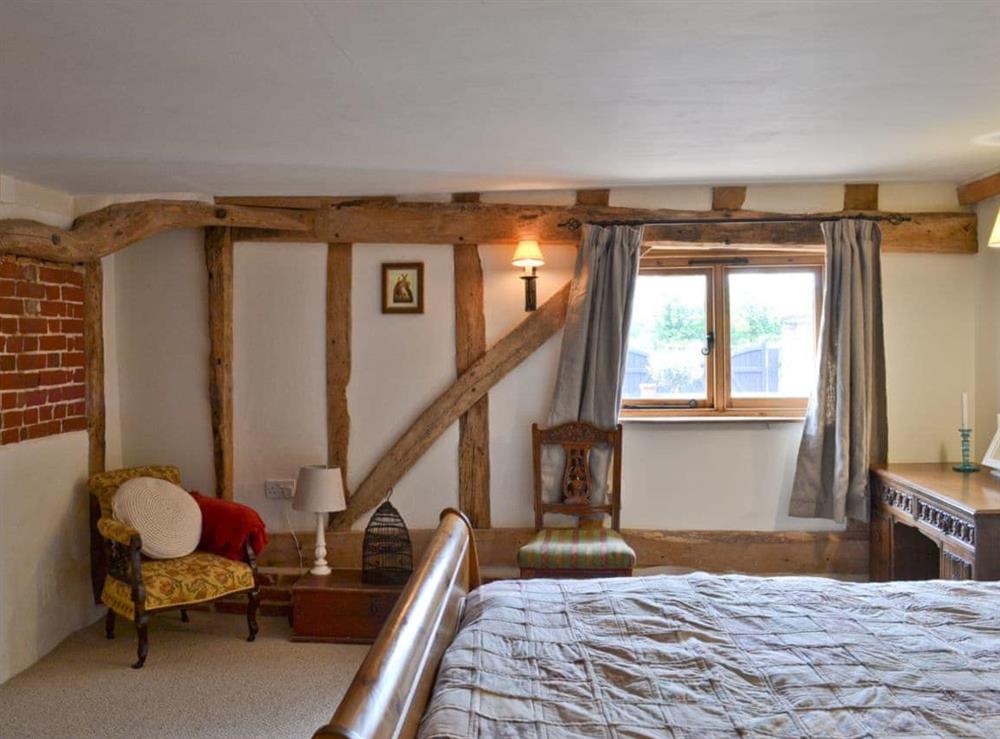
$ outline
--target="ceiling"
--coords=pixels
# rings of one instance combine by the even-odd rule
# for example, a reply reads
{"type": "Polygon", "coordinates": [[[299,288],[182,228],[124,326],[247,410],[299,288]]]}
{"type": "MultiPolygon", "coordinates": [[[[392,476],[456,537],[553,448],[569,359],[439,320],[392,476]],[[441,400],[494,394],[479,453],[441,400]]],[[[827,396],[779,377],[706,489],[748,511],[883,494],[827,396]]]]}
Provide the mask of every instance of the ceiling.
{"type": "Polygon", "coordinates": [[[712,184],[773,181],[964,180],[1000,168],[1000,147],[973,144],[974,136],[1000,131],[1000,101],[996,61],[1000,54],[1000,3],[991,0],[766,2],[444,1],[195,0],[141,1],[0,0],[0,171],[77,193],[190,191],[232,194],[372,194],[692,182],[712,184]]]}

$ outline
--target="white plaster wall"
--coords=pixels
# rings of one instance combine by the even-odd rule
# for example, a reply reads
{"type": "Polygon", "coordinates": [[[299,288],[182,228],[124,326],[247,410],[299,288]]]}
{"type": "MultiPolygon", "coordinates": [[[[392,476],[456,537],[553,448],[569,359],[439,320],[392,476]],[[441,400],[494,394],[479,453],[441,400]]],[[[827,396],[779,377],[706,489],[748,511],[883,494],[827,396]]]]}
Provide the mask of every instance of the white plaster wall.
{"type": "Polygon", "coordinates": [[[295,479],[301,465],[326,463],[325,346],[326,245],[239,243],[234,250],[234,499],[257,509],[271,530],[287,530],[289,518],[297,529],[308,529],[316,523],[311,514],[292,511],[289,500],[265,498],[264,481],[268,479],[295,479]]]}
{"type": "MultiPolygon", "coordinates": [[[[86,432],[74,432],[0,447],[0,683],[37,661],[69,634],[95,620],[101,614],[94,605],[90,587],[88,506],[85,484],[88,468],[88,438],[86,432]]],[[[30,218],[66,228],[73,220],[72,196],[46,188],[41,188],[0,173],[0,218],[30,218]]]]}
{"type": "Polygon", "coordinates": [[[100,610],[94,606],[90,580],[88,505],[86,487],[88,448],[87,432],[74,432],[0,447],[0,619],[0,683],[33,664],[72,632],[91,623],[100,616],[100,610]]]}
{"type": "MultiPolygon", "coordinates": [[[[533,422],[545,423],[554,387],[562,336],[561,330],[497,384],[489,393],[490,420],[491,519],[494,526],[513,526],[530,525],[532,521],[533,489],[530,427],[533,422]]],[[[509,245],[482,245],[479,250],[484,271],[484,295],[487,345],[492,345],[524,319],[524,292],[520,269],[511,265],[512,249],[509,245]]],[[[540,271],[537,286],[539,306],[572,278],[577,249],[567,245],[543,247],[546,264],[540,271]]]]}
{"type": "Polygon", "coordinates": [[[215,489],[208,384],[207,276],[201,232],[192,229],[165,232],[120,251],[114,256],[115,320],[119,390],[121,465],[172,464],[179,467],[184,486],[211,495],[215,489]]]}
{"type": "MultiPolygon", "coordinates": [[[[375,463],[434,397],[444,391],[455,379],[454,277],[452,248],[446,245],[358,245],[353,248],[352,321],[352,366],[348,394],[350,419],[349,486],[355,490],[375,463]],[[425,292],[425,314],[389,315],[381,314],[381,262],[424,262],[425,292]]],[[[441,510],[458,502],[457,450],[458,436],[457,424],[453,424],[395,486],[391,501],[411,527],[435,527],[441,510]]],[[[361,529],[367,522],[367,515],[354,526],[361,529]]]]}
{"type": "Polygon", "coordinates": [[[977,426],[975,437],[977,458],[981,458],[997,429],[996,415],[1000,410],[1000,249],[986,247],[990,232],[1000,210],[1000,198],[994,198],[981,203],[977,206],[980,250],[976,258],[977,298],[974,320],[976,325],[975,338],[976,367],[975,394],[975,411],[977,426]]]}
{"type": "MultiPolygon", "coordinates": [[[[272,529],[286,529],[280,505],[262,498],[263,480],[269,477],[293,477],[299,464],[321,461],[325,453],[323,306],[325,286],[324,248],[316,246],[239,244],[236,254],[236,497],[261,509],[272,529]]],[[[989,441],[1000,390],[997,357],[996,283],[1000,273],[1000,253],[984,249],[976,256],[885,254],[884,285],[891,461],[929,461],[958,455],[958,403],[961,390],[970,392],[978,418],[977,449],[989,441]]],[[[354,248],[352,377],[348,392],[351,417],[350,485],[355,488],[396,437],[455,376],[452,250],[444,245],[360,245],[354,248]],[[425,261],[428,311],[423,316],[384,316],[379,309],[379,264],[385,261],[425,261]]],[[[831,523],[785,516],[801,423],[626,423],[623,522],[628,526],[686,529],[819,529],[831,523]]],[[[184,436],[169,442],[199,463],[211,479],[211,442],[208,428],[204,267],[199,238],[174,235],[155,248],[145,245],[120,253],[115,263],[120,338],[130,322],[129,341],[143,341],[162,327],[162,309],[124,273],[119,259],[137,261],[130,274],[154,271],[188,307],[182,334],[196,360],[164,370],[182,401],[170,404],[193,418],[155,431],[159,436],[184,436]]],[[[499,527],[531,524],[530,423],[546,419],[562,335],[554,337],[490,392],[492,520],[499,527]]],[[[457,503],[457,425],[452,427],[397,485],[393,501],[413,527],[434,526],[440,508],[457,503]]],[[[487,339],[492,344],[524,317],[522,284],[510,263],[511,247],[483,244],[487,339]]],[[[746,207],[790,212],[838,210],[843,189],[834,185],[786,186],[749,186],[746,207]]],[[[957,208],[952,184],[901,184],[880,187],[881,208],[900,211],[957,208]]],[[[612,204],[682,208],[709,207],[711,191],[705,187],[613,188],[612,204]]],[[[538,279],[539,301],[543,301],[572,276],[574,248],[543,245],[547,262],[538,279]]],[[[136,448],[127,431],[141,407],[126,388],[146,353],[124,345],[120,351],[124,451],[136,448]]],[[[570,203],[569,191],[488,193],[485,202],[570,203]]],[[[308,519],[297,518],[296,527],[308,528],[308,519]]]]}

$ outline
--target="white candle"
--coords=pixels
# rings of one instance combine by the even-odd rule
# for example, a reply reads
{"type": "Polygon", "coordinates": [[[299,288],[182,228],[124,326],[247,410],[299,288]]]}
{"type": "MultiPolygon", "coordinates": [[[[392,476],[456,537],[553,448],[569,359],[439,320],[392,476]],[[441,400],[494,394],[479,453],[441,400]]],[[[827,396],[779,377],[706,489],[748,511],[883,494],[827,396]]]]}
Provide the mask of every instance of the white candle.
{"type": "Polygon", "coordinates": [[[961,428],[966,429],[970,428],[969,424],[968,411],[968,397],[967,392],[962,392],[962,423],[961,428]]]}

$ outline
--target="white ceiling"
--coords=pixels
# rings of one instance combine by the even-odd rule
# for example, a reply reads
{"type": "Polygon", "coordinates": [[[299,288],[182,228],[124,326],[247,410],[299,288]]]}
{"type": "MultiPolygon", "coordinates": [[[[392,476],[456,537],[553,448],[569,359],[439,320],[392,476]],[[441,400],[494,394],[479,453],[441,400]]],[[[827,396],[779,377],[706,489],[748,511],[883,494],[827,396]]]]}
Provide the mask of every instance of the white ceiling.
{"type": "Polygon", "coordinates": [[[1000,148],[974,145],[973,136],[1000,130],[1000,3],[995,0],[908,1],[668,2],[371,1],[185,0],[180,1],[0,0],[0,169],[30,180],[80,193],[178,191],[219,193],[362,194],[657,183],[831,180],[963,180],[1000,167],[1000,148]]]}

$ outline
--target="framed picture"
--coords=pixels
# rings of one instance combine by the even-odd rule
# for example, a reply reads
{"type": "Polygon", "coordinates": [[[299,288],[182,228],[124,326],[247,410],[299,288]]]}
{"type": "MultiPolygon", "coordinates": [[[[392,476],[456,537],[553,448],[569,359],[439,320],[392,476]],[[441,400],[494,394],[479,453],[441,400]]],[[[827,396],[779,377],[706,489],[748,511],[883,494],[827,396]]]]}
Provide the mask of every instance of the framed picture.
{"type": "Polygon", "coordinates": [[[423,314],[424,307],[423,263],[382,263],[382,314],[423,314]]]}
{"type": "Polygon", "coordinates": [[[993,475],[1000,476],[1000,413],[997,417],[998,428],[986,452],[982,461],[983,466],[990,468],[993,475]]]}

